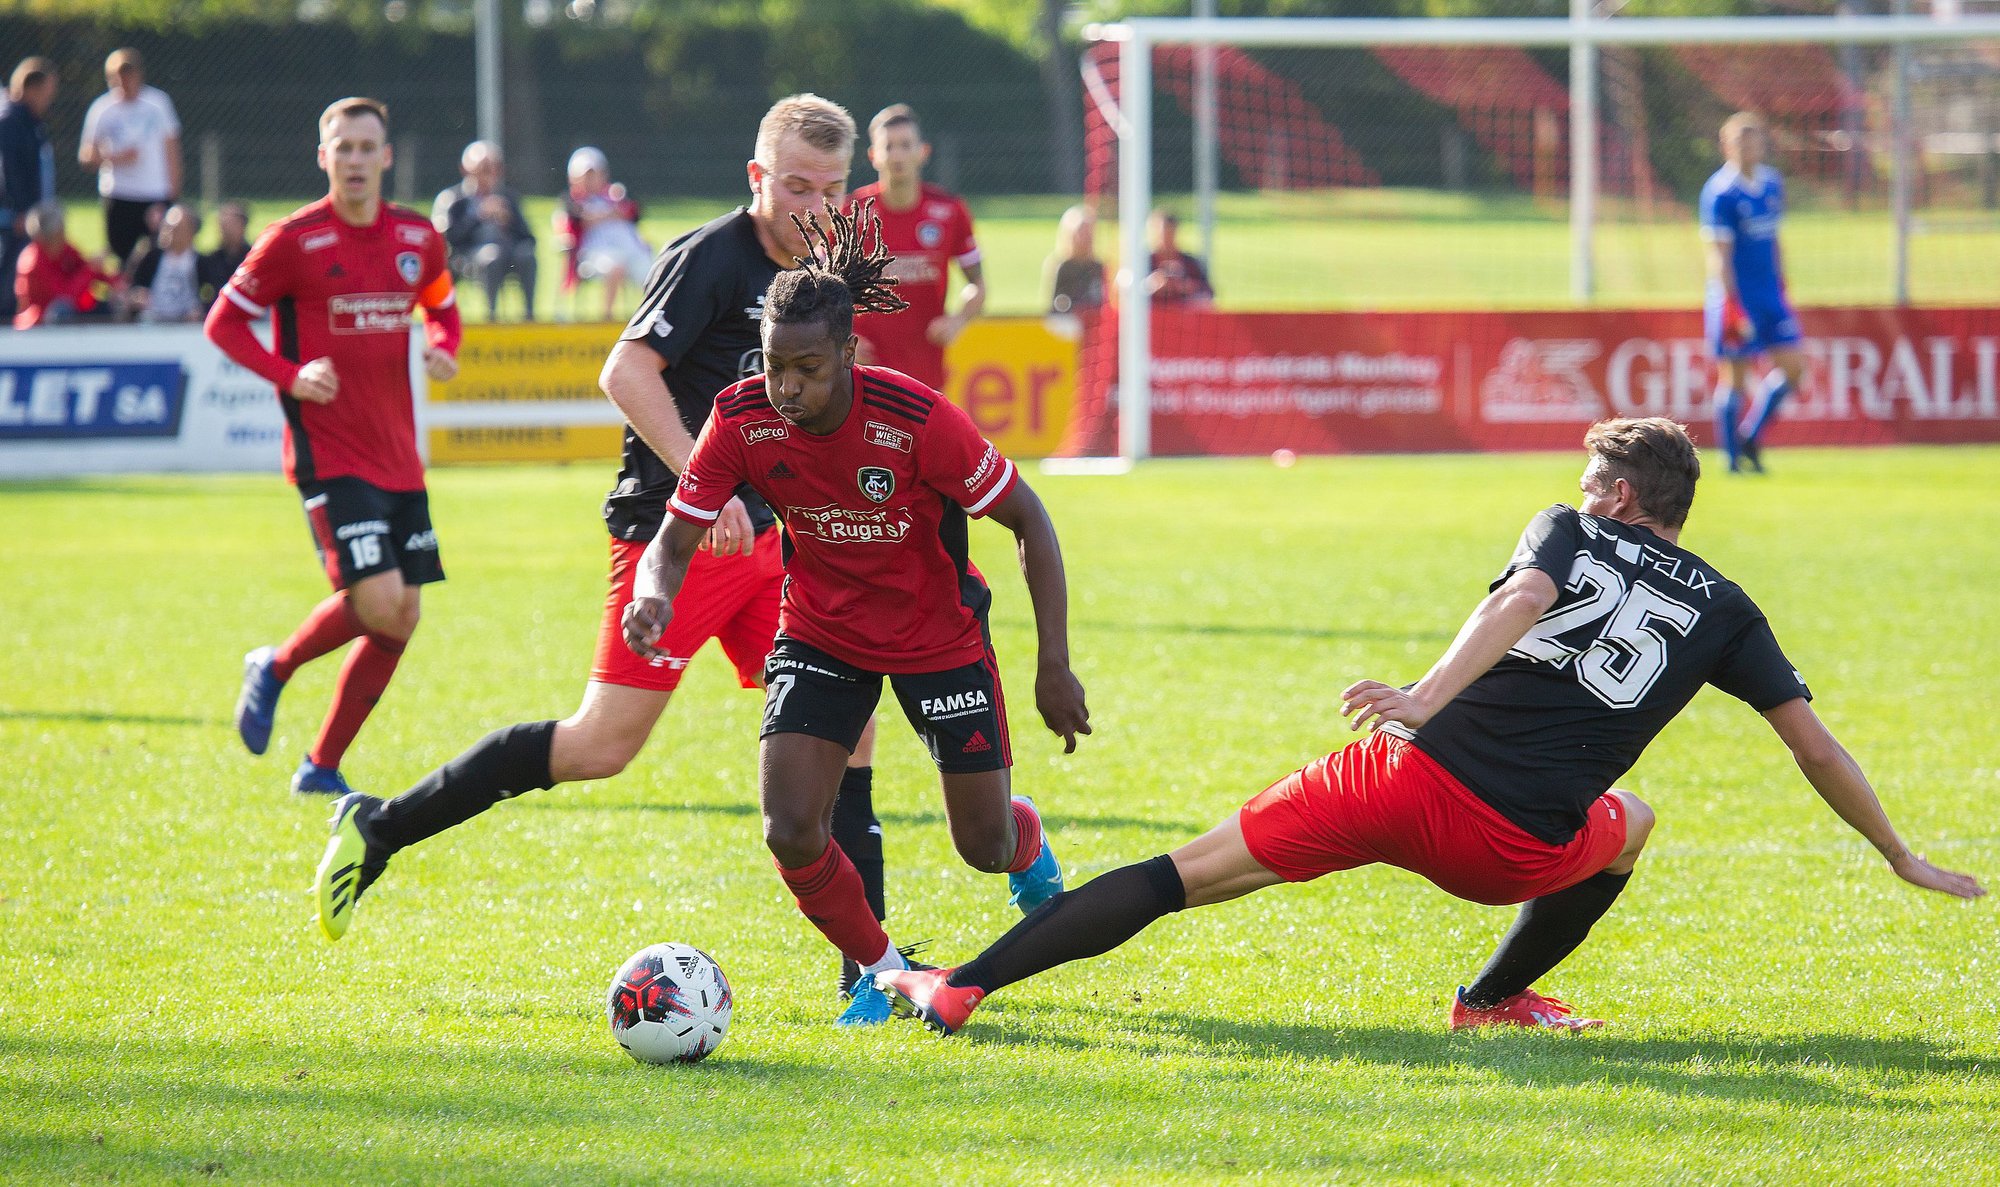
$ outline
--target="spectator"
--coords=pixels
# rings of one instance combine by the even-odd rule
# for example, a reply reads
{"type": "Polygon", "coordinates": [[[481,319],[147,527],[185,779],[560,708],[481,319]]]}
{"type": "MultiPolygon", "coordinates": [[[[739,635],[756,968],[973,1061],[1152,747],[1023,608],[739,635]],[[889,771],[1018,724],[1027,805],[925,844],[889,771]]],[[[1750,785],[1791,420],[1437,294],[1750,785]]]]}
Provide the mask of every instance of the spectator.
{"type": "Polygon", "coordinates": [[[193,245],[200,225],[199,216],[187,205],[175,204],[165,211],[154,248],[143,255],[134,271],[127,296],[129,305],[139,319],[151,323],[183,323],[203,320],[209,303],[200,297],[199,262],[193,245]]]}
{"type": "Polygon", "coordinates": [[[559,216],[571,256],[572,279],[565,281],[568,288],[577,280],[601,279],[605,290],[604,321],[619,321],[617,301],[618,290],[627,280],[640,281],[650,272],[652,252],[637,233],[638,204],[628,197],[624,185],[610,183],[607,157],[598,148],[588,147],[575,150],[568,163],[569,190],[559,216]]]}
{"type": "Polygon", "coordinates": [[[211,304],[249,253],[248,223],[250,214],[243,202],[231,200],[218,207],[216,218],[220,239],[217,249],[199,256],[197,272],[199,295],[204,308],[211,304]]]}
{"type": "Polygon", "coordinates": [[[1095,214],[1087,205],[1074,205],[1061,215],[1055,250],[1044,266],[1051,294],[1048,312],[1058,315],[1076,315],[1101,307],[1106,301],[1106,278],[1104,265],[1095,253],[1095,214]]]}
{"type": "Polygon", "coordinates": [[[504,163],[499,146],[484,140],[469,143],[461,157],[462,182],[437,194],[431,220],[447,243],[452,271],[460,277],[476,276],[486,295],[489,320],[496,320],[499,295],[507,276],[513,274],[524,298],[526,321],[535,321],[536,241],[522,212],[517,192],[502,184],[504,163]]]}
{"type": "Polygon", "coordinates": [[[67,240],[62,207],[53,201],[39,204],[28,213],[26,229],[31,241],[20,255],[13,284],[18,307],[13,320],[16,329],[86,320],[108,320],[112,310],[94,291],[99,284],[114,287],[118,276],[87,260],[67,240]]]}
{"type": "Polygon", "coordinates": [[[1214,294],[1202,263],[1198,258],[1180,249],[1176,243],[1180,220],[1165,210],[1155,210],[1149,221],[1149,240],[1152,246],[1147,284],[1147,289],[1154,304],[1202,306],[1213,302],[1214,294]]]}
{"type": "Polygon", "coordinates": [[[93,101],[86,114],[77,158],[86,167],[97,168],[104,205],[107,246],[122,267],[146,233],[147,210],[175,201],[180,191],[182,176],[180,125],[173,103],[163,91],[144,84],[143,63],[137,50],[125,48],[114,51],[106,61],[107,92],[93,101]]]}
{"type": "Polygon", "coordinates": [[[54,199],[54,161],[44,117],[57,91],[57,71],[49,59],[30,56],[19,63],[13,72],[6,97],[0,101],[0,241],[0,325],[14,316],[13,280],[16,262],[28,242],[27,215],[37,204],[54,199]]]}

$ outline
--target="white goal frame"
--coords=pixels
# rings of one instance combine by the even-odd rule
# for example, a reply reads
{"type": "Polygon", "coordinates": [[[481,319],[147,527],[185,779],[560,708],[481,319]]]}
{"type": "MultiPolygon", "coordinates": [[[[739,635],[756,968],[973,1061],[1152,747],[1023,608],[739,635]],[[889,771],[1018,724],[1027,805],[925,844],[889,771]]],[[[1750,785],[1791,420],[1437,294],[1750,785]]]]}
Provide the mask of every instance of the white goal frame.
{"type": "MultiPolygon", "coordinates": [[[[1129,462],[1151,454],[1150,303],[1140,262],[1149,258],[1144,226],[1152,205],[1152,50],[1161,45],[1265,47],[1496,46],[1570,48],[1570,151],[1571,289],[1579,304],[1590,301],[1594,292],[1594,234],[1598,163],[1597,47],[1678,44],[1895,44],[1902,50],[1915,43],[2000,37],[2000,17],[1984,15],[1941,19],[1907,16],[1688,18],[1613,18],[1594,15],[1591,0],[1570,0],[1570,18],[1140,18],[1086,27],[1085,38],[1119,45],[1119,109],[1114,123],[1119,137],[1120,300],[1118,409],[1120,455],[1129,462]]],[[[1891,204],[1897,228],[1893,281],[1898,304],[1907,303],[1907,245],[1910,209],[1910,146],[1907,131],[1896,138],[1891,204]]],[[[1900,76],[1908,78],[1907,61],[1899,61],[1900,76]]]]}

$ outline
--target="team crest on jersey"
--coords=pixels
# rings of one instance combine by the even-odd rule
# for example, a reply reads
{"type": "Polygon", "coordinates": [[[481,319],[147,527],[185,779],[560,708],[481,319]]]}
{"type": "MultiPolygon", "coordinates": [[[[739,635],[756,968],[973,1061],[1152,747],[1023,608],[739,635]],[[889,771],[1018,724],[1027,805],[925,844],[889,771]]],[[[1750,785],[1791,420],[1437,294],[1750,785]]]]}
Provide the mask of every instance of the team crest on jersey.
{"type": "Polygon", "coordinates": [[[869,466],[858,469],[858,485],[863,494],[876,503],[883,503],[892,495],[895,485],[894,472],[882,467],[869,466]]]}
{"type": "Polygon", "coordinates": [[[918,231],[918,240],[925,249],[934,249],[942,242],[943,230],[939,225],[933,222],[926,221],[919,224],[918,231]]]}
{"type": "Polygon", "coordinates": [[[396,260],[397,271],[406,283],[415,285],[421,274],[421,257],[415,252],[402,252],[397,255],[396,260]]]}

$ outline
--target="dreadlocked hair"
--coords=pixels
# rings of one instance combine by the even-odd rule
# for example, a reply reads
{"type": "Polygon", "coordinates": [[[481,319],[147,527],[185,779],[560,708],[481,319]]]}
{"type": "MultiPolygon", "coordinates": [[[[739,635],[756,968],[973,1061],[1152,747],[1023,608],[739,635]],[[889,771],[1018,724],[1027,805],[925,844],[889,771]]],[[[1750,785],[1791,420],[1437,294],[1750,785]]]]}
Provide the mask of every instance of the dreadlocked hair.
{"type": "Polygon", "coordinates": [[[763,316],[773,324],[824,321],[836,342],[844,342],[852,333],[855,312],[892,313],[908,308],[908,303],[894,293],[899,280],[886,272],[893,259],[882,242],[880,221],[870,199],[853,216],[831,211],[825,224],[815,215],[790,217],[808,246],[808,257],[793,257],[796,267],[780,273],[769,286],[763,316]]]}

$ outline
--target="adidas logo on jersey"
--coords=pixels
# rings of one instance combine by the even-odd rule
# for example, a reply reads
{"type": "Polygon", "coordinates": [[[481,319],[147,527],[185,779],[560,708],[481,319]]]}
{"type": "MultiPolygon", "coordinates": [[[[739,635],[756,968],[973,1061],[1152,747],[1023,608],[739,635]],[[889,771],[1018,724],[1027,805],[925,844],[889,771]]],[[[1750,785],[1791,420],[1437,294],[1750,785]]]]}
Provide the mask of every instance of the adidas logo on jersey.
{"type": "Polygon", "coordinates": [[[991,750],[991,746],[982,731],[975,731],[971,737],[964,745],[962,749],[963,754],[985,753],[991,750]]]}
{"type": "Polygon", "coordinates": [[[928,718],[969,709],[989,707],[990,703],[985,691],[976,689],[969,692],[955,693],[937,698],[923,698],[920,703],[921,710],[928,718]]]}
{"type": "Polygon", "coordinates": [[[767,471],[766,478],[770,480],[792,479],[796,478],[795,472],[791,470],[787,464],[781,461],[767,471]]]}

